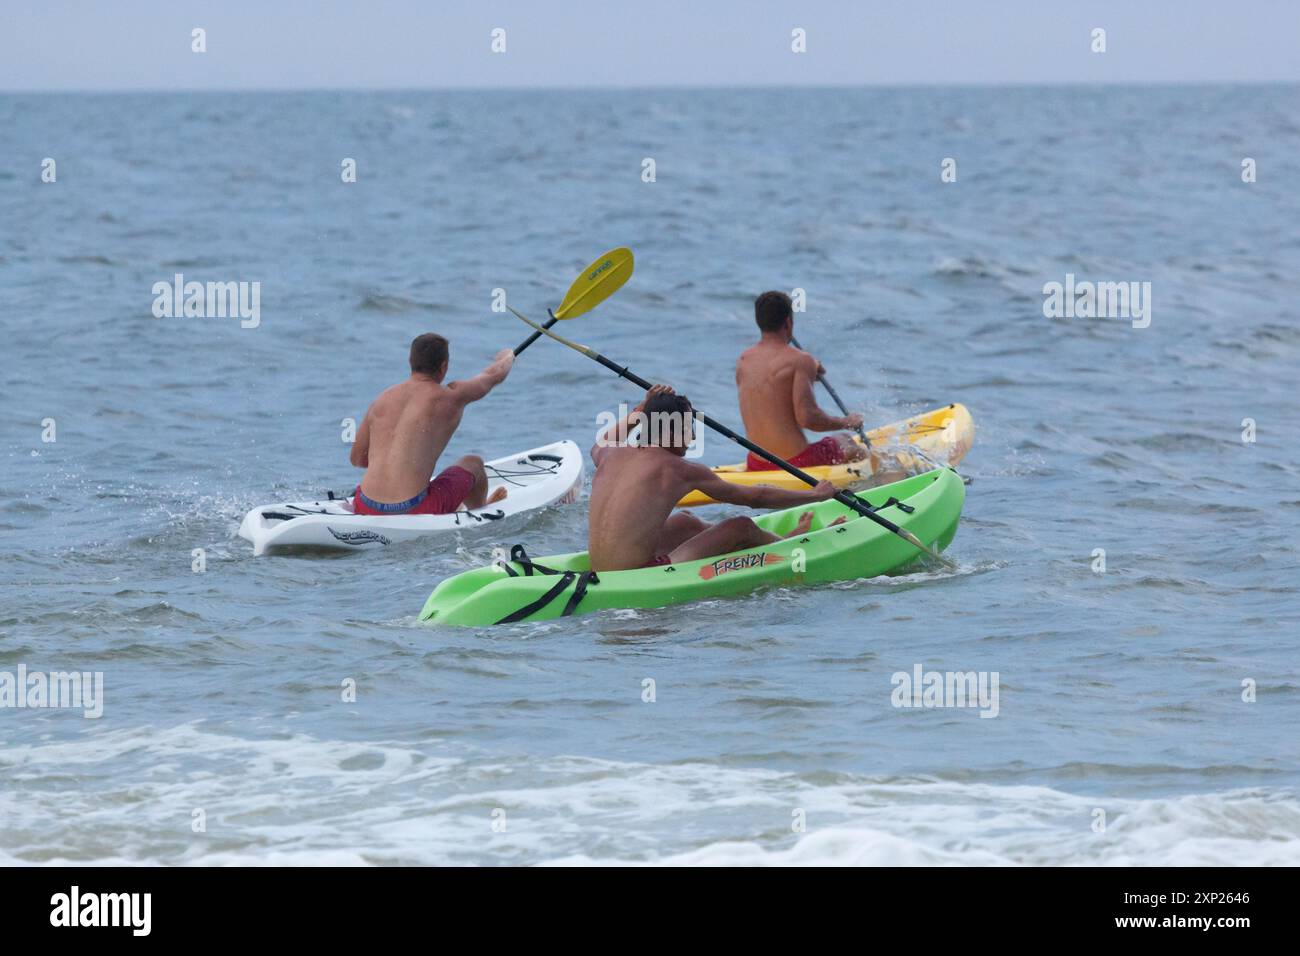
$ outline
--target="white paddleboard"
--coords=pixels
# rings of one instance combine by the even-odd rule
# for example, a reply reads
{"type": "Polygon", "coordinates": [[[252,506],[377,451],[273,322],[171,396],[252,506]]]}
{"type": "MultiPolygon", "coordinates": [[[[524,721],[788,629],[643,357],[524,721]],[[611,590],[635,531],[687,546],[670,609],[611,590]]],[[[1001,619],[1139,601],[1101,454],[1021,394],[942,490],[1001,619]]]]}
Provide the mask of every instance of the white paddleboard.
{"type": "Polygon", "coordinates": [[[353,550],[374,548],[429,535],[488,526],[518,513],[576,500],[583,480],[583,454],[574,442],[565,440],[484,463],[489,480],[489,495],[500,486],[508,490],[506,499],[476,510],[461,509],[445,515],[386,516],[354,515],[351,497],[264,505],[250,510],[241,523],[239,535],[253,543],[255,556],[275,547],[302,546],[353,550]]]}

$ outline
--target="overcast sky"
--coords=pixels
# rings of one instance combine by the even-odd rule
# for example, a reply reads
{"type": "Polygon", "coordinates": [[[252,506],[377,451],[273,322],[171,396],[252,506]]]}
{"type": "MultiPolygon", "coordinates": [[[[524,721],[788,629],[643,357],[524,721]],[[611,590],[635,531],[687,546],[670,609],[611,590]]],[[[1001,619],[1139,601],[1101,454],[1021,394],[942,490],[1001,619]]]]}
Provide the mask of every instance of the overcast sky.
{"type": "Polygon", "coordinates": [[[1300,81],[1300,0],[804,0],[795,4],[773,0],[391,0],[0,0],[0,90],[126,89],[377,88],[847,84],[1300,81]],[[206,29],[207,53],[191,53],[191,29],[206,29]],[[1091,53],[1091,30],[1105,28],[1108,52],[1091,53]],[[791,53],[791,30],[806,30],[807,53],[791,53]],[[505,29],[506,53],[490,52],[492,29],[505,29]]]}

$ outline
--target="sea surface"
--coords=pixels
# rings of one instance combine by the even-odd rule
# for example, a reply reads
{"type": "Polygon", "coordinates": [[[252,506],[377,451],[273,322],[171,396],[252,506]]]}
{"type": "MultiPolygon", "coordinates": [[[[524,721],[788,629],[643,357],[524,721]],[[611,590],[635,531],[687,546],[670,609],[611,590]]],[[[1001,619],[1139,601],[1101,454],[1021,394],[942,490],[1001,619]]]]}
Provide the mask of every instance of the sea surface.
{"type": "MultiPolygon", "coordinates": [[[[0,708],[0,863],[204,864],[884,863],[889,864],[1300,864],[1300,430],[1300,89],[1294,86],[818,90],[0,95],[0,670],[103,672],[103,711],[0,708]],[[738,423],[732,364],[754,336],[751,299],[766,288],[807,291],[795,333],[872,425],[958,400],[977,422],[964,519],[943,569],[680,606],[475,631],[420,626],[416,614],[435,583],[518,541],[536,556],[583,546],[586,499],[481,531],[362,553],[254,556],[235,530],[247,509],[355,485],[342,423],[403,374],[409,339],[436,330],[452,339],[452,377],[470,375],[528,330],[490,306],[499,287],[523,313],[541,318],[590,259],[618,244],[635,249],[636,275],[612,300],[564,329],[642,375],[671,383],[720,420],[738,423]],[[153,283],[186,280],[260,282],[260,320],[155,317],[153,283]],[[895,708],[893,673],[926,670],[998,673],[997,718],[969,708],[895,708]],[[1151,283],[1151,318],[1045,318],[1043,287],[1075,280],[1151,283]]],[[[469,410],[448,454],[502,455],[564,437],[590,444],[598,415],[639,394],[580,355],[544,341],[523,354],[506,384],[469,410]]],[[[737,449],[710,435],[704,461],[737,461],[737,449]]]]}

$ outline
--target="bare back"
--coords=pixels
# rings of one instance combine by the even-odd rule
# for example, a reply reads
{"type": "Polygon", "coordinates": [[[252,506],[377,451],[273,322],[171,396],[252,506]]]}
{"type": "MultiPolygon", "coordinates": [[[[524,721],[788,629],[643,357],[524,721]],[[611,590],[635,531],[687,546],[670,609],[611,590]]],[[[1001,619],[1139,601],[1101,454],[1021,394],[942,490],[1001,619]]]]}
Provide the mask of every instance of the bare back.
{"type": "Polygon", "coordinates": [[[741,414],[747,438],[781,457],[788,458],[801,452],[809,443],[798,421],[795,402],[797,372],[806,375],[810,367],[815,377],[816,361],[806,353],[789,345],[761,341],[743,352],[737,362],[736,376],[741,414]]]}
{"type": "Polygon", "coordinates": [[[599,572],[642,567],[654,557],[663,528],[677,501],[696,486],[700,466],[687,462],[672,452],[656,446],[603,448],[593,480],[589,506],[589,548],[591,567],[599,572]]]}
{"type": "Polygon", "coordinates": [[[462,418],[465,404],[452,390],[431,380],[414,377],[390,387],[380,394],[367,412],[363,428],[368,429],[368,460],[361,486],[366,496],[376,501],[394,503],[408,500],[426,489],[440,457],[462,418]]]}

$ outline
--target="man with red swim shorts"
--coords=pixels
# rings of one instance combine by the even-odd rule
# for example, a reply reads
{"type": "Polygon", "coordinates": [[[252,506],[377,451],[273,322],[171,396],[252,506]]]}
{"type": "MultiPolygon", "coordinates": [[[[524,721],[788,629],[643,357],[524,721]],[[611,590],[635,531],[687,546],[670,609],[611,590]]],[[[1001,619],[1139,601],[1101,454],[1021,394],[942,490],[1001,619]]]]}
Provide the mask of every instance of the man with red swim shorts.
{"type": "MultiPolygon", "coordinates": [[[[868,452],[847,434],[832,435],[809,445],[803,429],[820,432],[858,429],[862,423],[862,415],[833,416],[818,407],[813,388],[822,367],[815,358],[790,344],[793,333],[793,314],[791,298],[783,292],[769,291],[755,299],[755,319],[761,333],[760,341],[743,352],[737,363],[736,374],[741,414],[748,439],[801,468],[837,464],[864,459],[868,452]]],[[[778,467],[751,453],[747,459],[747,471],[774,470],[778,467]]]]}
{"type": "Polygon", "coordinates": [[[449,344],[443,336],[428,332],[417,337],[410,346],[410,378],[383,391],[368,410],[359,429],[350,455],[352,465],[367,469],[354,496],[354,513],[369,515],[448,514],[463,506],[471,510],[504,499],[507,490],[500,488],[488,498],[488,482],[481,456],[465,455],[430,481],[438,460],[461,421],[465,406],[482,398],[507,377],[515,357],[510,349],[502,350],[485,370],[469,379],[442,384],[449,366],[449,344]]]}
{"type": "MultiPolygon", "coordinates": [[[[654,385],[633,412],[602,432],[590,453],[596,467],[589,502],[589,568],[597,572],[660,567],[721,555],[777,541],[780,537],[763,529],[747,516],[736,516],[710,524],[685,511],[674,511],[677,502],[692,490],[702,491],[717,501],[764,509],[800,506],[830,499],[836,492],[831,482],[823,481],[813,488],[781,489],[766,485],[747,486],[726,482],[707,467],[684,459],[694,433],[695,413],[688,399],[665,385],[654,385]],[[631,436],[640,431],[639,444],[631,444],[631,436]]],[[[805,511],[785,537],[807,534],[813,524],[814,512],[805,511]]]]}

